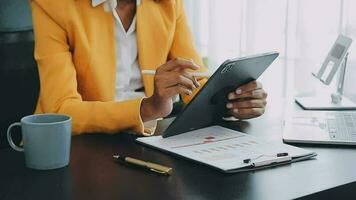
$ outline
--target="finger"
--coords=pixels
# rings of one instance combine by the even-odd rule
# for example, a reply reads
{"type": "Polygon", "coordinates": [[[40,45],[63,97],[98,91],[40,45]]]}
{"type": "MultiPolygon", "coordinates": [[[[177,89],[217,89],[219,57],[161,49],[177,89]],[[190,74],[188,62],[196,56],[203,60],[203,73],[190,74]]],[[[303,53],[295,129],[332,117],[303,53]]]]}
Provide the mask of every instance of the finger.
{"type": "Polygon", "coordinates": [[[263,115],[265,111],[265,109],[263,108],[250,108],[246,109],[243,108],[239,109],[234,109],[230,110],[230,114],[235,117],[241,119],[245,119],[252,118],[263,115]]]}
{"type": "Polygon", "coordinates": [[[179,85],[175,85],[177,86],[173,86],[165,89],[163,93],[164,93],[164,96],[168,98],[169,97],[173,97],[179,94],[182,95],[191,95],[192,93],[192,91],[186,88],[179,85]]]}
{"type": "Polygon", "coordinates": [[[191,60],[184,59],[180,58],[176,58],[176,59],[171,60],[164,65],[163,65],[157,69],[160,71],[170,71],[178,69],[189,69],[196,70],[200,68],[200,67],[191,60]]]}
{"type": "Polygon", "coordinates": [[[260,82],[254,81],[252,81],[239,87],[235,90],[235,93],[238,95],[248,92],[255,90],[260,89],[262,88],[262,84],[260,82]]]}
{"type": "Polygon", "coordinates": [[[154,79],[156,87],[165,88],[175,86],[179,84],[184,86],[191,90],[195,89],[196,87],[193,81],[179,73],[180,72],[176,72],[170,71],[172,72],[168,72],[157,74],[156,73],[155,80],[154,79]]]}
{"type": "Polygon", "coordinates": [[[226,108],[231,109],[235,109],[252,108],[263,108],[265,107],[267,103],[265,99],[252,99],[248,100],[240,101],[229,102],[226,104],[226,108]]]}
{"type": "Polygon", "coordinates": [[[196,89],[196,87],[193,81],[190,79],[182,75],[178,74],[176,74],[176,75],[172,77],[172,78],[168,80],[166,84],[168,85],[165,87],[170,87],[174,86],[179,85],[186,87],[188,89],[192,90],[196,89]]]}
{"type": "Polygon", "coordinates": [[[228,100],[235,100],[243,98],[248,98],[259,99],[263,99],[267,98],[268,95],[267,94],[263,89],[259,89],[251,91],[250,91],[239,95],[234,92],[229,93],[228,96],[228,100]]]}
{"type": "Polygon", "coordinates": [[[200,83],[197,81],[196,77],[191,74],[191,73],[184,70],[182,75],[188,78],[192,81],[196,88],[200,87],[200,83]]]}
{"type": "Polygon", "coordinates": [[[195,81],[193,81],[195,85],[197,88],[201,86],[197,79],[195,78],[197,77],[193,77],[193,80],[195,81]]]}

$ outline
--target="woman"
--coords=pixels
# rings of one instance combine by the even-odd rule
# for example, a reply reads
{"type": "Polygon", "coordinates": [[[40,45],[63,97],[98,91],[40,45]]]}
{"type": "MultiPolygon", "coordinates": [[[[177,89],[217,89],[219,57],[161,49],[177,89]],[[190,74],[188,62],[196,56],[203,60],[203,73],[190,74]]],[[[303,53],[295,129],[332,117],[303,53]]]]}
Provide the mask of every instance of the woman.
{"type": "MultiPolygon", "coordinates": [[[[35,57],[39,67],[41,90],[36,112],[65,113],[73,117],[73,134],[98,132],[113,133],[129,129],[144,135],[151,135],[153,130],[147,129],[153,125],[148,122],[168,115],[172,111],[173,98],[177,95],[181,95],[184,102],[188,102],[206,80],[202,79],[198,81],[189,73],[193,70],[205,71],[202,62],[194,47],[193,42],[184,11],[182,0],[63,0],[59,1],[43,0],[31,0],[35,38],[35,57]],[[141,75],[141,70],[157,70],[156,75],[141,75]]],[[[237,118],[244,119],[260,116],[264,111],[267,95],[258,82],[251,82],[231,92],[227,97],[231,101],[226,105],[231,115],[237,118]]]]}

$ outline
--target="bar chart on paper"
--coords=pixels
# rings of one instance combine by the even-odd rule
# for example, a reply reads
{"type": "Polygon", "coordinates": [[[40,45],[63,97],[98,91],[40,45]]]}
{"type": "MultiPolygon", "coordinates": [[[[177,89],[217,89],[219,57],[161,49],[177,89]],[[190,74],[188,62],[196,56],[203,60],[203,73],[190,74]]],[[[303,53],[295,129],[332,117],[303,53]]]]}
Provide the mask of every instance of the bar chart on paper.
{"type": "MultiPolygon", "coordinates": [[[[243,158],[242,155],[246,157],[246,152],[248,152],[251,156],[253,153],[252,149],[259,143],[251,138],[246,139],[245,135],[237,133],[232,134],[225,132],[221,133],[217,132],[207,132],[202,134],[191,133],[190,137],[186,135],[183,137],[176,136],[180,139],[175,138],[172,140],[176,141],[168,147],[177,152],[183,152],[188,153],[201,158],[202,159],[208,159],[212,161],[216,161],[230,159],[239,159],[240,162],[243,158]],[[177,140],[179,142],[177,145],[177,140]]],[[[257,151],[253,156],[260,155],[257,151]]],[[[216,131],[215,129],[210,131],[216,131]]]]}
{"type": "Polygon", "coordinates": [[[306,155],[311,153],[302,149],[280,143],[268,143],[258,138],[233,130],[218,126],[213,126],[206,128],[197,130],[166,138],[162,138],[161,136],[157,136],[146,138],[138,138],[137,140],[142,143],[191,159],[226,171],[227,170],[236,169],[252,165],[249,163],[245,163],[244,160],[249,159],[253,162],[261,162],[275,158],[278,153],[287,152],[292,156],[295,155],[306,155]]]}
{"type": "Polygon", "coordinates": [[[179,154],[188,155],[196,160],[209,163],[215,165],[219,165],[225,168],[229,168],[232,166],[250,165],[242,161],[246,159],[251,159],[257,161],[273,158],[278,153],[285,151],[284,145],[279,148],[266,148],[265,142],[259,141],[258,138],[252,137],[242,133],[220,127],[212,127],[203,131],[192,132],[177,136],[171,139],[174,142],[168,144],[169,141],[165,141],[171,150],[179,154]]]}

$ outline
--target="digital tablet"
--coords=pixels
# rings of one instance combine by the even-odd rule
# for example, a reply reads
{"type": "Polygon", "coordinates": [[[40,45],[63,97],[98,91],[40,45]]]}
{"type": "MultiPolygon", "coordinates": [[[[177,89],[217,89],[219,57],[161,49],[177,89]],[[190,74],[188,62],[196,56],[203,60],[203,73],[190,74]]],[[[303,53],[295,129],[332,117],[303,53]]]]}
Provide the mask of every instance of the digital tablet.
{"type": "Polygon", "coordinates": [[[209,126],[218,125],[226,114],[228,110],[226,107],[227,99],[227,95],[238,87],[249,82],[257,79],[278,56],[279,52],[272,52],[268,53],[228,60],[226,61],[218,68],[201,89],[184,109],[180,115],[176,117],[176,118],[162,134],[164,138],[190,131],[203,128],[209,126]]]}

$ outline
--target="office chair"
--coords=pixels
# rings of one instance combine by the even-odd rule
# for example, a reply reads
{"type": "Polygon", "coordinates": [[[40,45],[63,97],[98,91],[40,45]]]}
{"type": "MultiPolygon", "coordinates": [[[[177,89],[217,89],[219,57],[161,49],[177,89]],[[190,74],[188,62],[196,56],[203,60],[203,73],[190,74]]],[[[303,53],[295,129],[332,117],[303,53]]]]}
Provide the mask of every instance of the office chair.
{"type": "MultiPolygon", "coordinates": [[[[28,0],[13,0],[9,1],[1,1],[0,4],[0,149],[8,146],[6,135],[7,128],[11,123],[20,121],[23,116],[33,114],[35,109],[39,93],[39,78],[37,65],[34,59],[34,40],[32,26],[31,12],[28,0]]],[[[20,130],[16,130],[14,136],[17,141],[21,141],[20,130]]]]}

